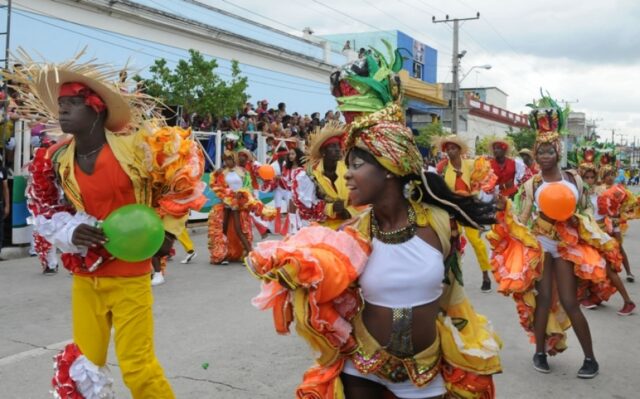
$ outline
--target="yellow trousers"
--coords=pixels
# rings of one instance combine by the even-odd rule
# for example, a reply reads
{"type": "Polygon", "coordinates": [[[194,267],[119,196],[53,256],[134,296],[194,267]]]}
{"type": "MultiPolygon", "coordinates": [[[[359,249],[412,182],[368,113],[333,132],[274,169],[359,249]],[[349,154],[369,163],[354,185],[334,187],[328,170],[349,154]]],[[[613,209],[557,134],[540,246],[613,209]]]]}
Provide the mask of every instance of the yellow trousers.
{"type": "Polygon", "coordinates": [[[480,267],[481,271],[491,271],[491,267],[486,247],[481,237],[479,230],[466,226],[464,226],[464,234],[469,242],[473,248],[480,267]]]}
{"type": "Polygon", "coordinates": [[[152,304],[153,300],[149,275],[136,277],[89,277],[73,276],[72,295],[73,337],[83,354],[91,361],[101,367],[106,363],[112,325],[115,331],[114,337],[116,353],[124,382],[130,390],[134,399],[175,399],[174,394],[154,353],[152,304]]]}
{"type": "Polygon", "coordinates": [[[186,228],[184,229],[183,229],[181,234],[177,237],[177,240],[181,243],[184,248],[186,252],[192,252],[194,249],[194,245],[188,233],[188,229],[186,228]]]}

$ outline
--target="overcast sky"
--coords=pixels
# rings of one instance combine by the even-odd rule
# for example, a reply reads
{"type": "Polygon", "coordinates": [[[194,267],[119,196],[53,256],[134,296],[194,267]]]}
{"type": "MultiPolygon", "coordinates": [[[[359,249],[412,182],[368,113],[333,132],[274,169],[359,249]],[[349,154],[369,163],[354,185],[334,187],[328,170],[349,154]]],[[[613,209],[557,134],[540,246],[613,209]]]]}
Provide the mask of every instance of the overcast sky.
{"type": "MultiPolygon", "coordinates": [[[[276,1],[254,0],[200,0],[206,3],[300,36],[303,27],[309,26],[318,34],[340,33],[398,29],[438,50],[438,81],[451,82],[452,29],[449,24],[432,24],[431,17],[471,17],[480,12],[480,20],[464,22],[461,30],[460,49],[468,52],[462,60],[462,74],[475,65],[492,64],[492,70],[474,70],[464,79],[463,86],[497,86],[509,94],[509,109],[518,112],[527,110],[525,104],[538,97],[541,87],[557,99],[569,101],[573,110],[586,112],[587,118],[597,120],[601,134],[610,137],[610,128],[626,135],[631,142],[636,135],[640,144],[640,1],[632,0],[536,0],[446,0],[290,0],[276,1]]],[[[185,52],[157,47],[136,52],[108,43],[120,41],[112,34],[85,31],[83,27],[45,19],[40,22],[23,13],[14,18],[12,45],[21,45],[50,57],[68,57],[79,47],[89,44],[101,58],[110,58],[115,63],[133,55],[138,67],[148,67],[157,56],[176,58],[185,52]]],[[[221,18],[173,0],[135,0],[150,6],[200,19],[217,26],[223,22],[221,18]]],[[[252,86],[253,100],[274,94],[275,86],[266,84],[269,73],[259,71],[263,76],[256,79],[252,86]]],[[[313,83],[306,86],[306,99],[317,107],[328,106],[329,97],[319,94],[326,86],[313,83]]],[[[296,98],[295,90],[281,89],[283,99],[296,98]]],[[[139,42],[121,41],[129,48],[143,48],[139,42]]],[[[247,35],[257,34],[255,30],[243,29],[247,35]]],[[[280,86],[287,86],[287,79],[277,81],[280,86]]],[[[16,0],[16,4],[29,4],[28,0],[16,0]]]]}
{"type": "MultiPolygon", "coordinates": [[[[640,1],[630,0],[536,0],[475,0],[349,0],[300,0],[267,2],[263,0],[203,1],[234,12],[244,13],[234,3],[300,29],[310,25],[318,34],[374,30],[372,26],[381,29],[398,29],[439,50],[439,81],[451,81],[452,29],[445,24],[432,24],[431,17],[472,17],[478,10],[481,14],[480,20],[463,23],[459,49],[468,51],[461,64],[467,71],[472,65],[492,64],[492,70],[472,71],[463,82],[464,86],[497,86],[509,93],[509,108],[515,111],[526,110],[525,104],[538,95],[541,87],[558,99],[570,100],[573,110],[586,112],[588,118],[599,119],[601,130],[614,128],[621,133],[640,137],[640,1]],[[331,10],[318,3],[323,3],[353,17],[358,21],[331,10]]],[[[262,20],[267,24],[290,30],[269,20],[262,20]]],[[[247,17],[258,18],[246,12],[247,17]]]]}

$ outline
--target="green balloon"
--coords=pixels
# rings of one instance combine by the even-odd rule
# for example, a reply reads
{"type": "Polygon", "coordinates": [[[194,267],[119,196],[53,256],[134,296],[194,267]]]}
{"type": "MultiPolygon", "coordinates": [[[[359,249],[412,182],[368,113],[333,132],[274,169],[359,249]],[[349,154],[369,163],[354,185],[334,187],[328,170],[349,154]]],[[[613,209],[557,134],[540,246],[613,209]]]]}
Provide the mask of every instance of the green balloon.
{"type": "Polygon", "coordinates": [[[108,240],[105,247],[112,255],[119,259],[130,262],[139,262],[150,258],[159,250],[163,243],[165,235],[164,228],[161,219],[153,209],[145,205],[134,204],[124,206],[112,212],[104,221],[101,226],[108,240]]]}

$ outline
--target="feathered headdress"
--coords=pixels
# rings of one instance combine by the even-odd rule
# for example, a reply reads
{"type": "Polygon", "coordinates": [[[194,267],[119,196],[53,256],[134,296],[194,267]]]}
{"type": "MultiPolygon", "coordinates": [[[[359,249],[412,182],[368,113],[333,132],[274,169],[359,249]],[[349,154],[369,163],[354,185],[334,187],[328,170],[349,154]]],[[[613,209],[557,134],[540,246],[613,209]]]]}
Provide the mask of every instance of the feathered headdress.
{"type": "Polygon", "coordinates": [[[616,149],[614,143],[605,143],[598,149],[599,161],[599,176],[602,180],[607,174],[612,173],[616,174],[616,149]]]}
{"type": "Polygon", "coordinates": [[[584,175],[587,172],[591,171],[597,174],[598,169],[599,155],[597,149],[598,143],[590,140],[583,139],[577,143],[574,150],[568,156],[569,164],[573,167],[578,169],[580,175],[584,175]]]}
{"type": "Polygon", "coordinates": [[[534,155],[537,151],[537,148],[542,144],[552,144],[556,150],[558,156],[561,152],[562,147],[561,140],[562,136],[566,133],[566,122],[569,108],[562,109],[557,103],[549,94],[545,95],[541,92],[542,98],[526,106],[532,108],[529,117],[530,126],[537,131],[536,141],[534,147],[534,155]]]}
{"type": "Polygon", "coordinates": [[[348,152],[351,148],[358,147],[370,153],[388,170],[399,176],[421,173],[422,167],[422,157],[416,146],[412,131],[405,124],[404,113],[400,103],[402,96],[401,82],[397,74],[402,68],[403,59],[400,50],[392,48],[391,44],[382,40],[388,51],[388,58],[378,50],[371,48],[371,52],[364,57],[334,73],[331,78],[332,89],[340,108],[349,124],[346,147],[348,152]]]}
{"type": "Polygon", "coordinates": [[[376,113],[392,103],[399,103],[402,95],[400,81],[397,74],[402,68],[403,58],[399,49],[394,50],[389,42],[382,40],[388,52],[389,58],[385,58],[384,54],[374,48],[362,58],[343,67],[331,75],[332,92],[339,104],[338,108],[344,113],[347,123],[351,123],[357,116],[376,113]]]}
{"type": "Polygon", "coordinates": [[[338,108],[345,114],[345,119],[349,123],[346,149],[348,153],[351,149],[358,148],[368,152],[387,170],[399,177],[420,176],[406,185],[407,197],[412,201],[421,201],[414,198],[415,190],[420,191],[418,198],[428,195],[440,202],[457,210],[472,226],[479,228],[476,222],[456,205],[440,198],[430,187],[423,171],[423,160],[415,141],[413,133],[405,124],[404,112],[401,105],[402,97],[402,88],[400,79],[397,74],[402,68],[403,59],[399,49],[394,50],[388,42],[383,41],[389,55],[388,59],[380,52],[373,48],[365,57],[345,67],[331,75],[332,92],[339,104],[338,108]]]}

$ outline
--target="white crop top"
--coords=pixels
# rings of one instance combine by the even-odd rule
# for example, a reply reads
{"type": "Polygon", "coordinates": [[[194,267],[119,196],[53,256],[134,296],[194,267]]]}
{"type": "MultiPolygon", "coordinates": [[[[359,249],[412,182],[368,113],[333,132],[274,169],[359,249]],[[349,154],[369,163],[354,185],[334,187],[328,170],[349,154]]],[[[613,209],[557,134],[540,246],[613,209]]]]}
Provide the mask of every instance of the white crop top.
{"type": "Polygon", "coordinates": [[[402,244],[386,244],[374,238],[373,242],[373,250],[369,258],[363,273],[359,278],[359,282],[365,301],[372,304],[392,308],[404,308],[413,307],[433,302],[441,296],[443,291],[444,267],[444,259],[442,253],[417,236],[402,244]]]}
{"type": "Polygon", "coordinates": [[[539,208],[539,197],[544,188],[544,187],[555,184],[560,184],[564,185],[569,188],[575,197],[577,203],[579,200],[579,193],[577,187],[573,184],[565,179],[562,173],[562,180],[555,182],[548,182],[544,181],[538,188],[535,193],[535,203],[539,208]]]}
{"type": "Polygon", "coordinates": [[[241,176],[234,170],[227,172],[225,176],[225,180],[230,189],[234,191],[236,191],[240,190],[243,186],[243,180],[241,176]]]}

